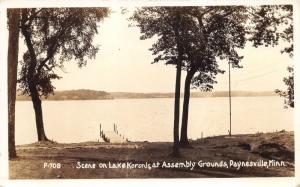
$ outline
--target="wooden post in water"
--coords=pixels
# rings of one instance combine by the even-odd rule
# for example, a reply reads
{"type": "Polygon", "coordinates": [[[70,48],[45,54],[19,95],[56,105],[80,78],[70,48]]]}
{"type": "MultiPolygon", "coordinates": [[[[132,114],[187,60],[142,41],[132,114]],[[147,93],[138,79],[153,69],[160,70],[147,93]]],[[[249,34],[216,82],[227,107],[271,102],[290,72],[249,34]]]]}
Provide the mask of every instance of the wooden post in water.
{"type": "Polygon", "coordinates": [[[100,135],[101,133],[101,122],[99,126],[100,130],[100,135]]]}

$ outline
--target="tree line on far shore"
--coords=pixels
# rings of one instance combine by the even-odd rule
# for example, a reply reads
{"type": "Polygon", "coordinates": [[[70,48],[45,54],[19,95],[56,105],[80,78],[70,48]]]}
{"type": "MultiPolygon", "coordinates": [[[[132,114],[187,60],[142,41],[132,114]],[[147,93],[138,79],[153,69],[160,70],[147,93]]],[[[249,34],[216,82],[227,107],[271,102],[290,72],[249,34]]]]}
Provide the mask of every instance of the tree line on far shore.
{"type": "MultiPolygon", "coordinates": [[[[244,57],[238,54],[245,46],[248,41],[253,47],[278,45],[282,41],[290,44],[281,51],[293,56],[293,5],[267,5],[265,6],[231,6],[163,7],[138,7],[130,19],[141,31],[141,40],[153,38],[158,38],[150,50],[154,56],[153,63],[161,62],[176,67],[174,101],[174,123],[173,132],[174,140],[172,156],[180,156],[180,147],[189,146],[188,135],[188,125],[189,101],[192,94],[190,91],[191,87],[197,88],[205,92],[213,90],[213,85],[217,83],[215,79],[217,74],[226,72],[219,67],[219,63],[228,63],[229,67],[236,68],[242,68],[240,63],[244,57]],[[181,71],[186,71],[184,90],[184,97],[182,114],[181,131],[179,129],[181,71]]],[[[64,69],[64,62],[69,61],[77,63],[80,68],[86,65],[88,59],[94,58],[99,48],[93,44],[93,38],[98,32],[98,28],[104,18],[108,16],[110,12],[109,8],[31,8],[29,9],[8,9],[8,22],[9,34],[8,59],[9,133],[9,158],[16,157],[14,138],[15,128],[14,119],[15,111],[16,89],[17,83],[22,94],[30,96],[34,108],[38,141],[49,141],[44,129],[42,106],[42,98],[53,94],[55,89],[52,83],[53,80],[62,78],[57,74],[57,69],[64,69]],[[19,35],[23,38],[27,49],[18,63],[18,51],[19,35]],[[20,64],[20,70],[17,78],[18,64],[20,64]]],[[[293,75],[284,79],[288,87],[287,91],[276,91],[289,100],[289,107],[293,101],[293,75]]],[[[288,72],[293,73],[291,66],[288,72]]]]}
{"type": "MultiPolygon", "coordinates": [[[[174,93],[148,93],[126,92],[110,92],[100,91],[85,89],[77,89],[79,90],[74,90],[56,91],[52,94],[47,97],[42,97],[41,100],[55,101],[66,100],[97,100],[118,99],[140,99],[163,98],[174,98],[174,93]]],[[[277,94],[273,91],[261,91],[257,92],[253,91],[232,91],[231,94],[232,97],[247,97],[270,96],[276,96],[277,94]]],[[[190,97],[193,98],[220,97],[228,97],[228,91],[213,91],[211,92],[191,92],[190,97]]],[[[16,101],[30,101],[31,99],[29,95],[24,95],[17,91],[16,101]]],[[[184,97],[184,93],[181,93],[180,96],[182,98],[184,97]]]]}

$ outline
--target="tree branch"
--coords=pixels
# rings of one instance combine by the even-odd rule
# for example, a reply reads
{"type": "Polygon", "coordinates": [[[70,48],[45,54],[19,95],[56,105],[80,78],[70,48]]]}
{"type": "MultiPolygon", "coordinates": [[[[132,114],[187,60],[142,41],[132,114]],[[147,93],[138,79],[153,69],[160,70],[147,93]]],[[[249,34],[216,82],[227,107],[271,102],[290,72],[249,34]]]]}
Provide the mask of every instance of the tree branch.
{"type": "MultiPolygon", "coordinates": [[[[44,10],[42,7],[41,9],[37,11],[33,14],[30,15],[30,16],[23,20],[25,25],[27,21],[29,21],[28,25],[29,27],[32,23],[34,19],[35,17],[36,19],[36,17],[40,12],[44,10]]],[[[35,8],[31,10],[37,10],[35,8]]]]}
{"type": "Polygon", "coordinates": [[[27,10],[26,9],[22,11],[21,28],[22,34],[24,35],[26,44],[29,52],[31,62],[29,66],[28,75],[29,73],[28,81],[31,82],[32,82],[32,78],[34,77],[34,71],[37,64],[37,60],[33,45],[31,41],[31,34],[28,30],[29,26],[24,23],[26,23],[25,19],[27,18],[28,14],[27,10]]]}
{"type": "Polygon", "coordinates": [[[55,42],[51,45],[52,46],[48,48],[47,53],[47,57],[42,61],[41,62],[39,65],[37,72],[37,74],[40,74],[41,70],[45,65],[50,59],[54,57],[54,55],[57,50],[59,46],[58,42],[58,38],[62,37],[63,34],[66,29],[65,30],[63,26],[62,26],[60,30],[58,31],[57,32],[56,36],[55,36],[51,39],[55,42]]]}

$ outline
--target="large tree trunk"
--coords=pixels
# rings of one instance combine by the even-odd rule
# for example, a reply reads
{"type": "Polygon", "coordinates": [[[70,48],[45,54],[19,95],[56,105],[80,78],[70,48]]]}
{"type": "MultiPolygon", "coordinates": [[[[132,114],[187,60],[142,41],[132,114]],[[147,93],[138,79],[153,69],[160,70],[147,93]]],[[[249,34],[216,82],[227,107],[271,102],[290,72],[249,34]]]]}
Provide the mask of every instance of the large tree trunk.
{"type": "Polygon", "coordinates": [[[180,155],[179,148],[179,127],[180,107],[180,97],[181,77],[181,73],[182,61],[183,51],[182,44],[180,40],[179,28],[180,24],[180,15],[177,15],[177,23],[175,27],[175,38],[177,46],[178,54],[177,62],[176,67],[176,76],[175,91],[174,110],[174,123],[173,136],[174,140],[173,145],[173,151],[172,155],[176,157],[177,157],[180,155]]]}
{"type": "Polygon", "coordinates": [[[195,73],[195,71],[188,71],[185,81],[184,99],[183,104],[182,118],[181,131],[180,145],[182,146],[186,146],[189,145],[188,136],[187,137],[188,121],[189,106],[190,94],[190,87],[191,81],[195,73]]]}
{"type": "Polygon", "coordinates": [[[17,73],[18,60],[19,40],[19,29],[20,17],[20,13],[18,9],[8,9],[7,13],[8,15],[9,36],[8,43],[8,60],[7,64],[8,68],[8,133],[9,155],[9,159],[12,159],[16,157],[15,140],[15,105],[16,95],[17,73]]]}
{"type": "Polygon", "coordinates": [[[35,87],[36,86],[30,86],[30,88],[31,96],[35,113],[36,125],[37,133],[38,137],[38,141],[49,141],[45,133],[43,119],[42,106],[42,102],[40,98],[39,97],[38,92],[35,87]]]}
{"type": "Polygon", "coordinates": [[[179,156],[179,124],[180,106],[180,90],[181,74],[181,61],[179,61],[180,63],[177,64],[176,71],[176,78],[175,93],[174,110],[174,125],[173,134],[174,138],[173,151],[173,156],[179,156]]]}

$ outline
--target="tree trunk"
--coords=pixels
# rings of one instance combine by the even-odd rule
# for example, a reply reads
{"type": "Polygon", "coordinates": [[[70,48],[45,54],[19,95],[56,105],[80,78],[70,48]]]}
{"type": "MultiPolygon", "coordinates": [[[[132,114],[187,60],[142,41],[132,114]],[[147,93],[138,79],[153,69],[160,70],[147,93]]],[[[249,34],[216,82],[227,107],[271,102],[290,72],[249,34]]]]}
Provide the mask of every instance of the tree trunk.
{"type": "Polygon", "coordinates": [[[173,151],[172,155],[176,157],[177,157],[180,155],[179,148],[179,127],[180,107],[180,97],[181,77],[181,72],[182,62],[183,50],[182,45],[180,39],[179,31],[180,19],[181,19],[179,13],[177,16],[177,23],[175,26],[175,38],[177,46],[178,54],[177,62],[176,67],[176,77],[175,90],[174,109],[174,123],[173,136],[174,140],[173,145],[173,151]]]}
{"type": "Polygon", "coordinates": [[[31,40],[31,36],[32,37],[27,25],[25,24],[27,19],[28,13],[26,9],[23,9],[22,13],[21,26],[21,30],[23,35],[25,39],[26,46],[27,46],[30,57],[30,65],[28,70],[27,79],[28,80],[30,93],[35,113],[36,125],[38,137],[38,141],[49,141],[45,134],[44,127],[42,110],[41,99],[40,100],[39,95],[38,91],[36,87],[36,82],[35,77],[34,79],[37,64],[37,60],[33,44],[31,40]]]}
{"type": "Polygon", "coordinates": [[[183,104],[182,118],[181,131],[180,145],[182,146],[186,146],[189,145],[188,136],[187,137],[188,117],[189,109],[190,91],[190,87],[191,81],[195,73],[195,71],[188,71],[187,74],[185,81],[184,99],[183,104]]]}
{"type": "Polygon", "coordinates": [[[174,125],[173,134],[174,138],[173,153],[174,156],[179,156],[179,124],[180,106],[180,91],[181,73],[181,61],[178,60],[180,63],[177,64],[176,71],[176,78],[175,93],[174,110],[174,125]]]}
{"type": "Polygon", "coordinates": [[[20,17],[20,13],[18,9],[8,9],[7,13],[8,15],[9,36],[8,43],[8,60],[7,64],[8,68],[8,133],[9,155],[9,159],[13,159],[17,156],[15,146],[15,105],[16,95],[17,73],[18,60],[19,40],[19,29],[20,17]]]}
{"type": "Polygon", "coordinates": [[[36,125],[37,132],[38,136],[38,141],[49,141],[45,133],[44,128],[43,118],[42,109],[42,103],[40,98],[39,97],[38,92],[35,87],[36,86],[30,86],[30,88],[31,96],[35,113],[36,125]]]}

